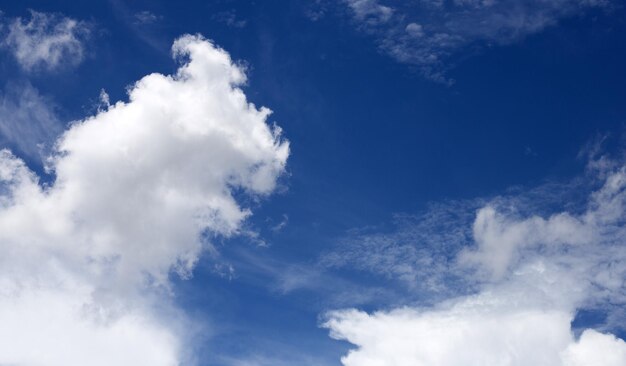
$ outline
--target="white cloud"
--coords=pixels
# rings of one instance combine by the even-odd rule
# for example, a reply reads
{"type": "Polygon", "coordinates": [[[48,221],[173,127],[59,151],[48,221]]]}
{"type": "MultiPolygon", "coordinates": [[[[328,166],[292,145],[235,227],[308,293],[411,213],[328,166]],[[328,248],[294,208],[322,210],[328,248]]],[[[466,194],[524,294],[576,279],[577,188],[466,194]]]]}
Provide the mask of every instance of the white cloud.
{"type": "Polygon", "coordinates": [[[91,30],[87,23],[59,15],[39,12],[30,11],[30,18],[26,20],[20,17],[14,19],[7,24],[8,32],[1,45],[9,50],[23,69],[30,71],[37,69],[55,70],[68,65],[77,65],[83,60],[85,52],[84,47],[84,42],[91,30]]]}
{"type": "Polygon", "coordinates": [[[227,53],[198,36],[183,36],[173,44],[173,53],[182,63],[175,75],[150,74],[141,79],[129,90],[129,102],[117,102],[94,116],[74,123],[57,141],[56,152],[47,163],[57,179],[49,185],[41,185],[36,175],[20,160],[4,149],[0,155],[0,319],[0,344],[14,344],[10,349],[0,347],[0,364],[34,365],[135,364],[172,365],[182,361],[181,343],[187,334],[181,330],[176,309],[168,305],[168,277],[174,271],[183,276],[188,276],[202,251],[211,248],[209,241],[213,235],[235,235],[250,211],[239,204],[233,195],[243,193],[256,197],[271,194],[289,156],[289,144],[281,140],[279,127],[270,128],[266,122],[270,110],[250,105],[240,87],[246,80],[244,71],[234,64],[227,53]]]}
{"type": "MultiPolygon", "coordinates": [[[[97,365],[103,366],[148,364],[153,365],[179,365],[180,343],[173,333],[141,311],[126,311],[112,319],[104,320],[96,317],[103,308],[89,308],[93,303],[91,287],[42,288],[38,286],[19,288],[19,294],[0,295],[0,322],[4,325],[0,329],[0,339],[5,346],[0,352],[0,362],[4,365],[97,365]]],[[[45,287],[51,286],[46,282],[45,287]]]]}
{"type": "Polygon", "coordinates": [[[426,311],[406,309],[375,313],[370,315],[355,310],[332,313],[330,321],[326,325],[334,338],[346,340],[360,347],[341,359],[345,366],[381,366],[385,365],[408,366],[480,366],[484,365],[505,366],[617,366],[626,364],[626,344],[612,336],[589,330],[585,331],[578,341],[574,339],[570,330],[571,312],[529,307],[518,309],[515,304],[495,295],[464,299],[449,308],[426,311]]]}
{"type": "Polygon", "coordinates": [[[153,24],[163,19],[163,17],[155,14],[147,10],[143,10],[138,12],[134,14],[135,22],[136,24],[141,25],[148,25],[153,24]]]}
{"type": "Polygon", "coordinates": [[[507,273],[510,266],[516,259],[520,251],[525,249],[536,250],[536,246],[546,246],[546,251],[561,250],[560,246],[582,246],[594,240],[594,228],[585,225],[583,221],[566,213],[558,214],[546,219],[536,216],[521,221],[511,220],[507,217],[498,213],[493,207],[487,206],[478,212],[473,226],[474,238],[478,246],[478,250],[467,250],[461,253],[460,261],[478,264],[496,278],[501,278],[507,273]]]}
{"type": "MultiPolygon", "coordinates": [[[[626,306],[626,229],[623,224],[626,218],[626,167],[599,174],[606,177],[603,186],[590,195],[586,210],[573,213],[563,212],[544,218],[537,215],[521,216],[518,210],[499,206],[497,202],[478,210],[473,227],[474,244],[459,251],[451,271],[463,271],[479,290],[475,294],[458,296],[429,307],[409,307],[369,314],[352,309],[330,312],[324,326],[330,329],[332,337],[349,341],[358,347],[341,360],[345,365],[450,366],[470,365],[607,366],[626,364],[626,343],[610,335],[587,328],[577,340],[571,324],[579,308],[595,308],[610,312],[613,308],[626,306]]],[[[608,329],[621,327],[619,323],[606,325],[608,329]]],[[[624,322],[622,318],[610,320],[624,322]]]]}
{"type": "Polygon", "coordinates": [[[21,152],[35,159],[39,159],[42,153],[49,151],[53,142],[62,131],[63,126],[56,114],[52,103],[41,95],[37,90],[29,84],[9,84],[5,89],[4,94],[0,96],[0,138],[6,144],[12,145],[21,152]]]}
{"type": "Polygon", "coordinates": [[[390,20],[393,14],[393,9],[390,7],[382,5],[376,0],[346,0],[346,2],[352,11],[354,16],[357,21],[371,26],[382,24],[390,20]]]}
{"type": "Polygon", "coordinates": [[[579,214],[564,212],[555,214],[546,219],[536,216],[520,218],[505,212],[499,212],[489,205],[478,212],[473,227],[475,246],[462,251],[458,258],[461,265],[475,266],[478,270],[496,280],[505,279],[506,275],[520,266],[538,257],[543,258],[567,269],[569,276],[575,276],[585,283],[592,283],[594,287],[611,295],[613,301],[626,302],[626,286],[621,279],[626,278],[626,228],[623,224],[626,214],[626,167],[622,167],[608,175],[603,186],[590,195],[587,210],[579,214]]]}
{"type": "Polygon", "coordinates": [[[347,5],[358,28],[374,37],[381,50],[400,62],[417,66],[426,77],[435,81],[446,83],[453,82],[445,74],[448,59],[468,45],[478,45],[509,44],[541,31],[556,24],[562,19],[576,15],[590,8],[605,8],[610,6],[611,0],[590,1],[586,0],[535,0],[523,2],[515,0],[494,1],[490,0],[464,0],[445,2],[438,0],[428,1],[396,2],[380,0],[344,0],[347,5]]]}
{"type": "Polygon", "coordinates": [[[422,26],[416,23],[409,23],[405,28],[406,32],[413,37],[421,37],[424,35],[423,28],[422,26]]]}
{"type": "Polygon", "coordinates": [[[626,343],[622,340],[609,335],[602,334],[592,330],[587,330],[581,336],[579,341],[569,346],[562,355],[563,360],[565,365],[570,366],[618,366],[626,364],[626,343]]]}

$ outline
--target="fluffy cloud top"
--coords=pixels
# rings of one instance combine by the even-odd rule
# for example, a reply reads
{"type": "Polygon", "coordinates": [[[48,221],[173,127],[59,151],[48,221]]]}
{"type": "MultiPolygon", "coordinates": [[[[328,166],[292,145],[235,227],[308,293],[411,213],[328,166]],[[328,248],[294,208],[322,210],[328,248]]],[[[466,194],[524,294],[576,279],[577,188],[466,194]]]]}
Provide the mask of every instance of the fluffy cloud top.
{"type": "Polygon", "coordinates": [[[19,17],[12,20],[8,25],[8,32],[2,43],[4,47],[10,50],[22,68],[28,71],[40,68],[52,71],[65,65],[76,65],[84,59],[84,41],[91,31],[87,23],[59,15],[32,11],[28,20],[19,17]]]}
{"type": "Polygon", "coordinates": [[[619,168],[609,173],[603,186],[590,196],[586,211],[577,214],[564,212],[545,218],[539,216],[521,217],[514,211],[489,204],[478,211],[473,227],[473,244],[458,251],[451,271],[462,271],[478,289],[477,293],[453,298],[430,307],[409,307],[370,314],[352,309],[330,312],[324,326],[330,329],[334,338],[346,340],[359,346],[342,359],[344,365],[449,366],[474,365],[518,366],[528,365],[551,366],[614,366],[626,364],[626,342],[611,335],[588,328],[576,339],[571,324],[579,308],[595,308],[610,312],[613,308],[626,306],[626,229],[623,224],[626,217],[626,168],[619,168]]]}
{"type": "Polygon", "coordinates": [[[239,87],[246,79],[244,71],[232,62],[228,54],[200,36],[184,36],[173,44],[173,53],[182,63],[175,75],[151,74],[141,79],[129,90],[129,102],[118,102],[92,117],[74,123],[57,141],[56,152],[47,162],[56,179],[49,185],[40,184],[39,179],[21,160],[5,150],[0,155],[0,319],[0,343],[15,346],[0,349],[0,364],[34,365],[135,364],[174,365],[181,361],[180,337],[173,320],[163,312],[176,313],[175,309],[155,309],[156,301],[168,303],[159,290],[167,287],[169,275],[173,270],[184,276],[189,274],[203,249],[209,249],[212,235],[234,235],[250,212],[236,201],[235,195],[267,196],[275,187],[277,178],[284,170],[289,151],[288,143],[281,140],[279,127],[271,128],[266,122],[270,110],[251,105],[239,87]]]}

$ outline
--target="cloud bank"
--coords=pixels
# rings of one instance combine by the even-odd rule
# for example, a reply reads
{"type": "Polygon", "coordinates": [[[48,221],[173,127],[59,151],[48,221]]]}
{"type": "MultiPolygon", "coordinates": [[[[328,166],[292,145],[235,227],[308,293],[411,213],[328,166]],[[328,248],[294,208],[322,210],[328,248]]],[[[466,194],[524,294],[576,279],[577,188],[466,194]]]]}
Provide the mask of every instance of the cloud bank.
{"type": "Polygon", "coordinates": [[[57,14],[44,13],[31,10],[29,20],[18,17],[9,21],[7,25],[7,32],[1,45],[11,52],[20,66],[27,71],[32,71],[40,69],[51,71],[70,65],[76,65],[83,61],[85,55],[84,42],[89,35],[91,28],[88,23],[70,18],[57,14]]]}
{"type": "MultiPolygon", "coordinates": [[[[324,324],[329,329],[333,338],[346,340],[358,347],[342,359],[343,365],[452,366],[468,365],[611,366],[626,365],[626,342],[609,333],[609,329],[620,329],[623,321],[618,312],[626,305],[626,179],[626,167],[611,168],[609,164],[598,164],[606,170],[593,172],[604,179],[602,186],[591,193],[583,210],[557,212],[544,217],[510,207],[515,201],[494,200],[478,210],[471,228],[471,243],[458,245],[454,259],[435,269],[463,274],[474,292],[466,295],[464,289],[457,289],[459,295],[429,306],[409,306],[370,314],[354,309],[330,312],[324,324]],[[597,309],[609,314],[616,312],[617,316],[606,317],[614,324],[605,324],[604,329],[573,329],[572,322],[580,309],[597,309]]],[[[424,269],[416,279],[427,281],[428,276],[439,276],[424,269]]],[[[407,243],[388,244],[388,248],[406,250],[407,243]]],[[[381,266],[377,261],[372,266],[381,266]]]]}
{"type": "Polygon", "coordinates": [[[0,343],[11,347],[0,347],[0,364],[23,365],[177,365],[184,360],[182,314],[170,304],[168,294],[169,277],[173,272],[188,277],[202,252],[211,249],[210,239],[216,235],[227,236],[237,234],[242,223],[251,212],[234,197],[260,197],[272,193],[283,170],[289,153],[289,143],[280,138],[281,130],[266,123],[270,110],[249,103],[240,87],[246,80],[244,70],[233,62],[227,53],[201,37],[186,35],[175,41],[172,54],[182,63],[174,75],[149,74],[129,88],[129,102],[117,102],[94,116],[73,123],[57,141],[55,152],[47,161],[49,172],[54,175],[54,181],[46,184],[17,157],[7,150],[0,152],[0,324],[0,343]]]}

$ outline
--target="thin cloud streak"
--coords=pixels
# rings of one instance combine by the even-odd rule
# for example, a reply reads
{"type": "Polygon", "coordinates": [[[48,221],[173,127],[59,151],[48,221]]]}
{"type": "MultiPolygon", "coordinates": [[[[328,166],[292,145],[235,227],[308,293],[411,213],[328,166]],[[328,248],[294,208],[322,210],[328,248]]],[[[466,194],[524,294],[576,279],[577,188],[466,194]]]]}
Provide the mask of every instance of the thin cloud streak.
{"type": "Polygon", "coordinates": [[[484,47],[511,44],[556,25],[562,20],[585,12],[591,9],[610,9],[613,3],[609,0],[560,0],[519,2],[514,0],[496,1],[481,1],[477,0],[445,2],[437,0],[414,2],[406,2],[375,0],[343,0],[356,28],[374,38],[379,49],[399,62],[415,66],[423,76],[436,82],[450,85],[455,82],[446,74],[452,64],[453,56],[460,54],[468,47],[484,47]]]}
{"type": "Polygon", "coordinates": [[[19,151],[34,161],[40,161],[51,151],[53,143],[63,130],[63,124],[58,117],[53,103],[39,93],[40,92],[29,83],[8,83],[0,97],[0,138],[4,143],[14,147],[19,151]]]}

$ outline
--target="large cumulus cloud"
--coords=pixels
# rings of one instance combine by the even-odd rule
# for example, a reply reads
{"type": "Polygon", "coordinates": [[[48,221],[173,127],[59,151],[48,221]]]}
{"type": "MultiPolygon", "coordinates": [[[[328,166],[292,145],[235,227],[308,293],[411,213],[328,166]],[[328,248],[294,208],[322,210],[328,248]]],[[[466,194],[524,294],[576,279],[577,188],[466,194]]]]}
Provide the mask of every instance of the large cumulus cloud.
{"type": "Polygon", "coordinates": [[[176,310],[167,306],[168,277],[174,272],[187,277],[203,250],[212,248],[209,241],[213,235],[235,235],[250,212],[235,199],[241,194],[255,197],[270,194],[284,169],[289,152],[288,143],[280,138],[281,129],[267,125],[269,110],[252,105],[239,87],[246,81],[244,70],[233,62],[228,54],[200,36],[184,36],[175,41],[172,52],[182,64],[174,75],[149,74],[129,88],[129,101],[117,102],[94,116],[73,123],[59,139],[46,164],[56,179],[46,184],[17,157],[6,149],[0,154],[0,344],[13,346],[0,348],[0,364],[35,365],[175,365],[182,360],[181,333],[176,310]]]}

